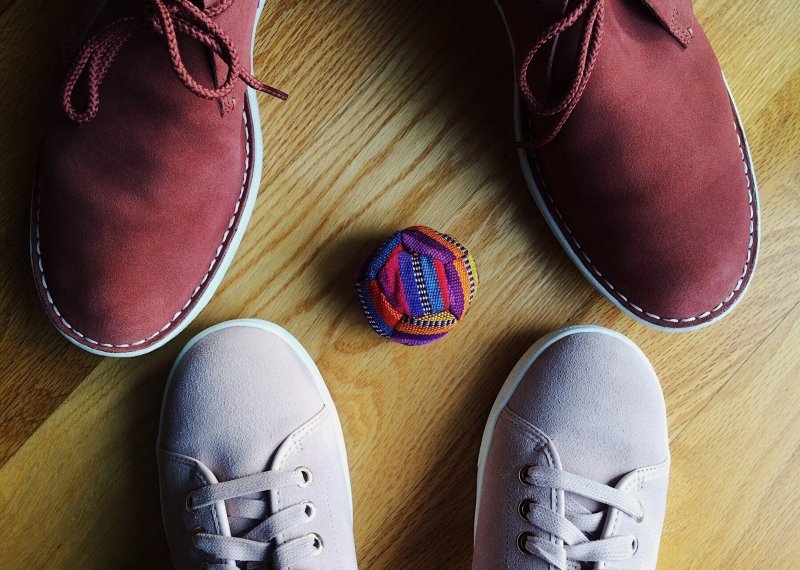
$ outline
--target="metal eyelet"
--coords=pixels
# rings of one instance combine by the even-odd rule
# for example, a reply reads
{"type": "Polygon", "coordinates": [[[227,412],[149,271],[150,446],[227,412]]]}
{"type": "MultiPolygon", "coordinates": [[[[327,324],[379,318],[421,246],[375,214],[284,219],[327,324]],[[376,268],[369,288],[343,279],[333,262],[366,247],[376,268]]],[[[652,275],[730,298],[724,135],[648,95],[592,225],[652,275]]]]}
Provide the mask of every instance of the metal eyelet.
{"type": "Polygon", "coordinates": [[[303,466],[296,468],[296,471],[301,473],[303,477],[303,483],[297,485],[302,488],[308,487],[312,482],[313,478],[313,474],[309,468],[303,466]]]}
{"type": "Polygon", "coordinates": [[[198,526],[192,529],[192,542],[195,546],[197,542],[197,536],[200,534],[204,534],[208,531],[203,527],[198,526]]]}
{"type": "Polygon", "coordinates": [[[525,465],[518,471],[518,477],[520,482],[527,486],[531,485],[527,478],[527,472],[534,467],[531,465],[525,465]]]}
{"type": "Polygon", "coordinates": [[[315,533],[310,533],[308,536],[315,540],[313,545],[315,549],[314,556],[321,554],[324,548],[324,544],[322,538],[319,534],[315,533]]]}
{"type": "Polygon", "coordinates": [[[313,502],[309,501],[302,501],[300,504],[304,506],[307,517],[307,522],[311,521],[316,517],[317,509],[313,502]]]}
{"type": "Polygon", "coordinates": [[[524,532],[519,535],[517,541],[517,546],[520,552],[528,555],[532,554],[526,547],[526,543],[528,539],[536,537],[533,533],[528,532],[524,532]]]}
{"type": "Polygon", "coordinates": [[[634,517],[634,521],[637,523],[643,523],[645,518],[645,513],[644,506],[641,502],[639,502],[641,513],[642,513],[640,517],[634,517]]]}
{"type": "Polygon", "coordinates": [[[533,499],[529,498],[524,500],[519,504],[518,509],[519,514],[523,520],[528,521],[528,515],[531,511],[533,506],[537,502],[533,499]]]}

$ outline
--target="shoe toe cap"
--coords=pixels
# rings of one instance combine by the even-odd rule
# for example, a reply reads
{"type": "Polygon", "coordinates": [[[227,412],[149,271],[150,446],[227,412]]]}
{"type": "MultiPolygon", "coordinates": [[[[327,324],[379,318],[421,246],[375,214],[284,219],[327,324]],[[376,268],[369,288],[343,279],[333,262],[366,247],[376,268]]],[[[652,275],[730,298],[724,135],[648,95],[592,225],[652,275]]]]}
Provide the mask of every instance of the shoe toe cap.
{"type": "Polygon", "coordinates": [[[661,204],[631,205],[627,213],[621,214],[624,208],[616,208],[607,215],[589,216],[575,211],[569,218],[573,227],[564,234],[575,257],[604,293],[634,317],[652,325],[673,329],[686,329],[706,325],[728,313],[743,295],[755,269],[758,244],[758,210],[754,194],[741,179],[732,187],[713,186],[682,191],[679,197],[661,204]]]}
{"type": "Polygon", "coordinates": [[[658,379],[648,360],[632,342],[618,334],[598,327],[581,327],[557,340],[545,349],[528,370],[509,402],[509,408],[547,434],[557,449],[564,469],[599,481],[610,482],[634,469],[663,462],[668,456],[666,415],[663,396],[658,379]]]}
{"type": "Polygon", "coordinates": [[[691,328],[712,322],[730,311],[744,292],[754,269],[755,251],[755,237],[748,229],[750,225],[744,222],[738,227],[681,232],[691,237],[692,244],[683,239],[655,245],[651,248],[645,248],[629,243],[621,248],[625,252],[618,257],[632,262],[612,261],[601,283],[620,304],[638,318],[655,325],[671,328],[691,328]]]}
{"type": "Polygon", "coordinates": [[[229,218],[227,207],[198,222],[176,210],[176,220],[152,207],[142,207],[142,214],[125,210],[116,213],[111,200],[98,202],[75,193],[48,189],[35,205],[31,234],[32,264],[37,287],[46,312],[62,334],[83,348],[109,355],[140,354],[158,347],[182,329],[208,300],[215,287],[238,226],[239,217],[229,218]],[[68,216],[60,215],[65,210],[73,213],[68,216]]]}
{"type": "Polygon", "coordinates": [[[276,327],[274,331],[257,322],[234,322],[212,331],[199,339],[180,357],[171,375],[163,406],[160,439],[160,446],[170,451],[198,459],[223,479],[243,476],[266,469],[272,456],[284,439],[323,408],[324,402],[308,363],[276,327]]]}

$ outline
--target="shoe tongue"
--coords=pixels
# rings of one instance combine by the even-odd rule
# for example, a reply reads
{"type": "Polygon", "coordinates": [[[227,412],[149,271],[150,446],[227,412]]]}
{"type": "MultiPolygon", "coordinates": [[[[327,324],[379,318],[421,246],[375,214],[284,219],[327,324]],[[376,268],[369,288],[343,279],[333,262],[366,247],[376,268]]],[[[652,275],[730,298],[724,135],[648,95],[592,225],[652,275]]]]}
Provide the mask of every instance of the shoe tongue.
{"type": "MultiPolygon", "coordinates": [[[[246,409],[240,408],[241,422],[238,429],[234,428],[232,423],[227,425],[229,431],[218,436],[224,443],[226,450],[225,454],[213,453],[207,459],[207,464],[219,481],[229,481],[273,469],[276,458],[292,446],[292,434],[302,428],[303,424],[293,425],[295,412],[290,406],[282,409],[275,409],[272,414],[276,420],[268,425],[255,423],[247,421],[248,414],[246,409]],[[258,433],[258,445],[255,446],[252,435],[258,433]]],[[[263,521],[238,517],[237,503],[234,499],[226,502],[228,517],[232,536],[241,536],[263,521]]],[[[246,499],[265,500],[269,506],[271,501],[268,492],[261,492],[241,497],[246,499]]],[[[310,411],[315,404],[304,404],[310,411]]],[[[267,511],[272,513],[272,508],[267,511]]]]}
{"type": "MultiPolygon", "coordinates": [[[[220,482],[236,480],[251,475],[269,470],[274,452],[287,437],[289,433],[263,433],[261,440],[262,445],[261,450],[254,446],[248,437],[236,437],[240,434],[257,433],[255,426],[248,427],[241,425],[241,431],[236,433],[230,432],[219,436],[225,443],[225,453],[209,453],[207,457],[200,459],[209,467],[220,482]]],[[[261,522],[237,516],[237,504],[236,500],[229,500],[226,505],[232,536],[240,536],[261,522]]],[[[266,500],[266,493],[256,493],[241,498],[266,500]]]]}
{"type": "MultiPolygon", "coordinates": [[[[292,423],[293,411],[287,407],[282,410],[277,409],[272,412],[277,421],[268,425],[259,421],[262,415],[256,412],[251,415],[247,409],[240,408],[238,415],[240,422],[218,422],[214,436],[199,446],[198,457],[214,474],[219,482],[230,481],[270,470],[276,453],[284,444],[293,431],[300,427],[292,423]]],[[[240,536],[262,521],[255,521],[237,516],[237,504],[235,500],[226,501],[232,536],[240,536]]],[[[266,493],[258,493],[242,497],[250,499],[267,500],[266,493]]]]}
{"type": "Polygon", "coordinates": [[[69,66],[87,40],[104,27],[123,17],[140,16],[144,13],[145,0],[71,0],[70,8],[65,15],[65,19],[60,38],[60,45],[63,65],[69,66]]]}
{"type": "MultiPolygon", "coordinates": [[[[253,520],[238,516],[235,501],[227,501],[226,506],[231,536],[241,537],[263,521],[261,520],[253,520]]],[[[265,493],[260,493],[256,494],[250,495],[244,497],[249,499],[266,500],[265,493]]]]}
{"type": "MultiPolygon", "coordinates": [[[[208,457],[205,462],[220,482],[232,481],[256,473],[265,471],[269,468],[267,462],[256,468],[260,461],[253,462],[251,458],[240,456],[226,457],[224,461],[214,460],[208,457]]],[[[238,516],[237,502],[234,498],[225,502],[230,530],[232,536],[242,536],[262,521],[253,520],[238,516]]],[[[240,497],[248,499],[265,500],[266,493],[257,493],[240,497]]]]}
{"type": "Polygon", "coordinates": [[[565,493],[565,513],[568,519],[572,515],[576,514],[583,515],[594,514],[599,512],[603,512],[603,517],[600,523],[597,527],[596,531],[592,532],[583,531],[591,541],[600,537],[605,524],[606,517],[609,508],[608,505],[602,504],[582,496],[570,493],[565,493]]]}
{"type": "Polygon", "coordinates": [[[60,45],[64,65],[68,65],[86,39],[91,29],[109,2],[109,0],[78,0],[73,2],[71,7],[65,15],[65,19],[61,34],[60,45]]]}
{"type": "Polygon", "coordinates": [[[571,493],[565,493],[565,511],[567,515],[574,514],[591,514],[606,510],[608,506],[582,496],[571,493]]]}

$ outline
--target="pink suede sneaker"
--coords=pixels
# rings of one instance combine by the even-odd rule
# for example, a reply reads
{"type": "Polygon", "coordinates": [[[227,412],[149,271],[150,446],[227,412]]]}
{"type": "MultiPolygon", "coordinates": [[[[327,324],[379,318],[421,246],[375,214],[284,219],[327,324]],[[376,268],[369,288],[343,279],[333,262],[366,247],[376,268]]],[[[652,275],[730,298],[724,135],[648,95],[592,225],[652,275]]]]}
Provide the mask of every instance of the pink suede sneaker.
{"type": "Polygon", "coordinates": [[[557,331],[538,341],[521,359],[501,389],[486,426],[479,455],[473,569],[586,570],[655,570],[665,509],[669,468],[667,425],[663,395],[654,370],[639,348],[621,334],[595,326],[576,326],[557,331]]]}
{"type": "Polygon", "coordinates": [[[46,123],[32,205],[31,252],[35,280],[45,311],[64,337],[90,352],[113,356],[135,356],[165,344],[190,323],[210,300],[233,258],[254,205],[261,175],[263,147],[255,89],[282,98],[286,96],[251,76],[254,27],[261,9],[258,0],[127,0],[70,0],[74,21],[66,25],[64,52],[70,63],[61,95],[46,123]]]}
{"type": "Polygon", "coordinates": [[[575,265],[597,290],[633,319],[659,330],[684,331],[706,326],[727,315],[742,298],[756,269],[760,232],[759,198],[752,161],[741,120],[710,42],[693,13],[691,0],[497,0],[510,35],[515,61],[516,127],[523,173],[539,210],[575,265]]]}
{"type": "Polygon", "coordinates": [[[237,320],[218,325],[194,337],[178,356],[167,383],[157,447],[163,519],[174,565],[177,569],[232,568],[239,562],[242,568],[307,569],[356,569],[352,501],[344,438],[335,407],[317,367],[297,340],[275,324],[255,320],[237,320]]]}

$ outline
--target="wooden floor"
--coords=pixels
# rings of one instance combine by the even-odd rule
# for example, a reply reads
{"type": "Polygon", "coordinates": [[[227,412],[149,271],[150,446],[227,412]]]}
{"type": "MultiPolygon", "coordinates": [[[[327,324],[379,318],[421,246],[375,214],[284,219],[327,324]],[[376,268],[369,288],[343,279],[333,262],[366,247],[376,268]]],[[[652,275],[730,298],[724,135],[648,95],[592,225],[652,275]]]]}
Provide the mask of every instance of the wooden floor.
{"type": "Polygon", "coordinates": [[[486,416],[499,388],[518,356],[543,333],[571,323],[598,323],[624,332],[641,345],[660,373],[668,404],[673,466],[660,569],[796,568],[800,555],[800,158],[800,4],[795,0],[698,0],[694,6],[719,54],[747,128],[761,189],[763,236],[760,265],[750,291],[733,316],[705,330],[678,335],[655,332],[630,321],[592,289],[569,262],[536,209],[521,176],[512,142],[512,74],[506,36],[491,0],[273,0],[260,26],[256,69],[261,77],[291,93],[289,103],[261,99],[267,152],[260,198],[237,258],[212,303],[180,338],[154,354],[132,360],[102,359],[66,343],[48,323],[36,297],[29,267],[27,237],[30,191],[54,45],[60,1],[0,0],[0,237],[0,568],[167,568],[170,562],[160,520],[154,445],[160,401],[168,368],[185,340],[203,328],[236,316],[274,319],[296,335],[316,359],[339,407],[351,457],[360,566],[369,569],[464,569],[471,559],[476,456],[486,416]],[[367,330],[355,302],[350,279],[359,259],[393,229],[422,223],[452,234],[473,249],[483,280],[473,309],[461,328],[434,346],[414,350],[384,342],[367,330]]]}

